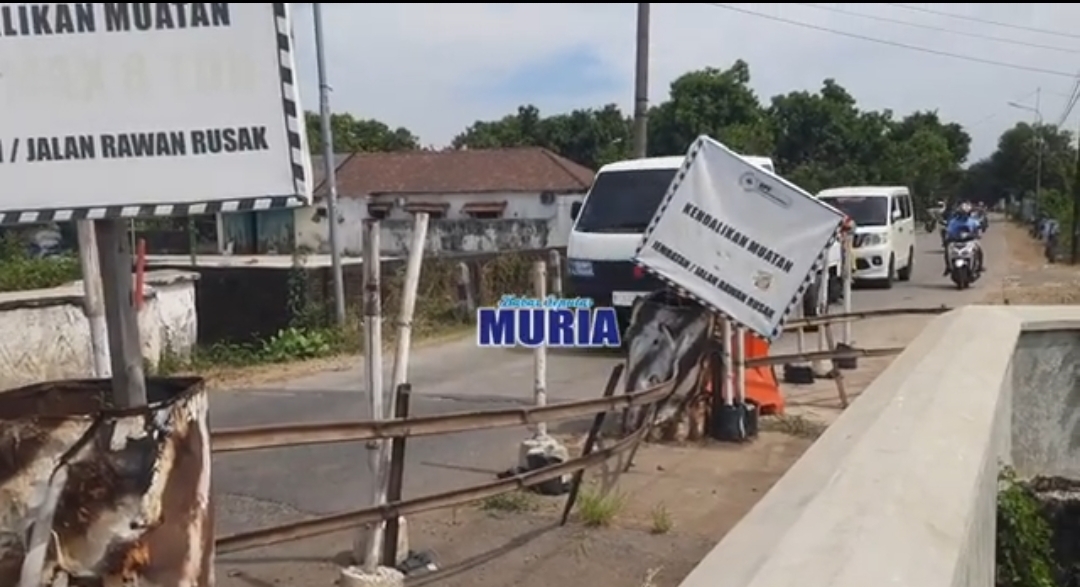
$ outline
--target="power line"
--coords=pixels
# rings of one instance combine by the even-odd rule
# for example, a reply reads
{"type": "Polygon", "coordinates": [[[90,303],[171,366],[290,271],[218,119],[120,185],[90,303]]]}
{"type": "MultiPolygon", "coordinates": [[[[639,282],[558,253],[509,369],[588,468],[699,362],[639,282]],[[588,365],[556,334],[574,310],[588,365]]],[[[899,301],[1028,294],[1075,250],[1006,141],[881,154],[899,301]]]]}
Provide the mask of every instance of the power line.
{"type": "MultiPolygon", "coordinates": [[[[977,120],[973,123],[966,125],[966,129],[970,129],[979,126],[995,118],[1005,112],[1010,110],[1010,107],[1002,106],[993,112],[977,120]]],[[[1024,95],[1011,100],[1013,102],[1022,103],[1036,94],[1038,91],[1032,91],[1024,95]]]]}
{"type": "Polygon", "coordinates": [[[1080,50],[1051,45],[1047,45],[972,32],[963,31],[908,21],[852,11],[841,8],[827,6],[814,3],[793,3],[799,5],[817,9],[879,22],[883,22],[932,31],[1008,44],[1073,54],[1080,54],[1080,50]]]}
{"type": "Polygon", "coordinates": [[[1080,99],[1080,77],[1078,77],[1073,87],[1071,94],[1067,100],[1066,105],[1055,126],[1060,127],[1063,125],[1080,99]]]}
{"type": "Polygon", "coordinates": [[[1006,28],[1067,38],[1080,39],[1080,35],[1066,32],[1014,24],[1008,23],[932,9],[900,3],[885,3],[886,5],[911,11],[940,16],[1006,28]]]}
{"type": "Polygon", "coordinates": [[[1060,71],[999,61],[968,55],[954,53],[888,40],[830,28],[753,11],[726,4],[714,3],[705,3],[711,6],[722,9],[764,19],[854,39],[944,57],[1016,70],[1037,73],[1061,77],[1075,78],[1074,74],[1060,71]]]}

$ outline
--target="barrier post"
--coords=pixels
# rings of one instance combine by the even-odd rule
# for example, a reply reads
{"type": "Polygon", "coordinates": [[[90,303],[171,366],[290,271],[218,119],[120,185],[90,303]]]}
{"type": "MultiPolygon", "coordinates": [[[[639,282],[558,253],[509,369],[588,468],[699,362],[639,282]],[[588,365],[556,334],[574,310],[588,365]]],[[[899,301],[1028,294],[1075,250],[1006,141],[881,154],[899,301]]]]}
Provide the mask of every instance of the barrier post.
{"type": "MultiPolygon", "coordinates": [[[[844,314],[852,313],[852,292],[854,269],[854,224],[847,218],[843,232],[842,261],[843,301],[844,314]]],[[[848,320],[843,323],[842,340],[843,345],[851,346],[852,341],[852,322],[848,320]]]]}
{"type": "MultiPolygon", "coordinates": [[[[366,220],[364,228],[363,293],[365,348],[365,373],[372,420],[385,420],[382,348],[382,328],[380,250],[380,226],[378,220],[366,220]]],[[[363,573],[376,574],[381,559],[383,532],[383,522],[379,521],[360,531],[354,544],[354,559],[363,566],[363,573]]],[[[382,444],[386,441],[381,440],[368,443],[370,468],[373,481],[372,492],[372,502],[376,508],[385,502],[385,485],[380,484],[382,444]]]]}
{"type": "MultiPolygon", "coordinates": [[[[819,273],[818,316],[828,316],[827,286],[828,280],[828,270],[826,264],[823,263],[819,273]]],[[[816,359],[811,362],[811,368],[815,377],[823,378],[828,376],[829,371],[824,360],[816,359]]],[[[818,326],[817,331],[817,351],[823,351],[827,349],[827,343],[825,333],[828,324],[823,324],[818,326]]]]}
{"type": "MultiPolygon", "coordinates": [[[[547,405],[546,394],[547,352],[546,345],[540,344],[534,350],[534,404],[539,407],[547,405]]],[[[545,300],[547,293],[547,269],[545,261],[537,261],[534,265],[533,277],[534,295],[539,300],[545,300]]],[[[537,437],[547,437],[547,422],[539,422],[536,426],[535,433],[537,437]]]]}
{"type": "MultiPolygon", "coordinates": [[[[556,439],[548,435],[548,428],[546,422],[538,422],[533,430],[533,435],[520,443],[518,457],[518,466],[520,470],[529,471],[554,462],[564,462],[569,460],[569,453],[565,446],[556,439]]],[[[541,343],[534,350],[534,404],[539,408],[547,405],[546,387],[547,379],[547,346],[541,343]]],[[[547,295],[547,284],[548,274],[546,261],[541,260],[534,263],[532,272],[534,296],[542,301],[547,295]]],[[[567,476],[564,481],[571,481],[567,476]]]]}
{"type": "Polygon", "coordinates": [[[734,351],[735,375],[735,399],[737,404],[746,404],[746,343],[745,338],[747,333],[745,327],[739,325],[734,329],[735,333],[735,339],[733,343],[734,351]]]}

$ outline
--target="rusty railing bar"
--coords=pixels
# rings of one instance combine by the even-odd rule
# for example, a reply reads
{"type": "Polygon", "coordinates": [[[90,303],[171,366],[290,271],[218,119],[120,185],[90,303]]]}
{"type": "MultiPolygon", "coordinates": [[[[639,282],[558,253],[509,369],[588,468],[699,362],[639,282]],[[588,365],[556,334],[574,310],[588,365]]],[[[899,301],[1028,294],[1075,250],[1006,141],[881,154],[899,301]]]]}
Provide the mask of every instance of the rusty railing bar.
{"type": "Polygon", "coordinates": [[[379,507],[367,508],[305,520],[247,532],[237,533],[219,538],[214,542],[217,554],[231,553],[345,530],[369,523],[439,509],[458,506],[516,490],[527,488],[577,471],[596,466],[636,445],[650,426],[642,425],[639,429],[612,446],[597,450],[584,456],[489,483],[387,504],[379,507]]]}
{"type": "Polygon", "coordinates": [[[474,412],[463,412],[432,416],[374,421],[284,425],[220,430],[212,433],[212,450],[216,453],[244,451],[291,446],[337,443],[389,438],[428,436],[475,430],[535,424],[540,421],[557,421],[593,415],[597,412],[655,403],[670,393],[673,380],[642,391],[610,397],[554,404],[541,407],[526,407],[474,412]]]}
{"type": "Polygon", "coordinates": [[[885,347],[881,348],[862,349],[858,348],[840,349],[829,351],[820,351],[777,355],[745,360],[746,368],[778,365],[796,361],[805,362],[836,359],[862,357],[867,358],[893,356],[902,353],[905,347],[885,347]]]}
{"type": "Polygon", "coordinates": [[[889,317],[903,315],[938,315],[949,311],[953,308],[943,305],[938,307],[892,308],[836,314],[792,320],[785,323],[784,328],[785,332],[796,330],[803,327],[861,320],[871,318],[889,317]]]}

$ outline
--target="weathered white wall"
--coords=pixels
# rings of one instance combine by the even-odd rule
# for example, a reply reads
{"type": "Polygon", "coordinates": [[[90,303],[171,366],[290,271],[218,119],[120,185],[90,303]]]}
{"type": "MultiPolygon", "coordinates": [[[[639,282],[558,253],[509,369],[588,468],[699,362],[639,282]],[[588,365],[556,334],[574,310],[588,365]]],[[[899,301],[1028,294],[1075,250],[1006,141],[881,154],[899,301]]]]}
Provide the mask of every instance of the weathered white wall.
{"type": "MultiPolygon", "coordinates": [[[[5,293],[0,296],[0,390],[51,380],[93,377],[93,368],[89,325],[83,309],[82,284],[78,283],[53,289],[5,293]]],[[[138,318],[144,357],[155,366],[166,352],[188,357],[196,345],[197,321],[195,306],[195,284],[198,274],[178,271],[155,271],[146,273],[145,303],[138,318]]]]}
{"type": "MultiPolygon", "coordinates": [[[[540,249],[551,247],[567,246],[566,239],[559,243],[551,241],[552,220],[530,220],[518,219],[484,220],[460,219],[456,220],[430,220],[426,244],[426,252],[431,255],[540,249]]],[[[380,222],[380,242],[383,256],[406,256],[412,239],[413,220],[384,220],[380,222]]]]}
{"type": "MultiPolygon", "coordinates": [[[[522,240],[518,228],[539,225],[532,221],[544,220],[547,225],[546,233],[554,244],[546,246],[566,246],[571,225],[570,208],[572,202],[583,200],[584,194],[559,195],[549,204],[542,203],[540,194],[502,193],[480,193],[476,194],[382,195],[372,197],[372,201],[393,204],[384,222],[411,222],[412,215],[397,203],[399,197],[405,202],[444,202],[449,204],[445,219],[432,222],[432,228],[438,222],[477,222],[462,210],[466,203],[487,202],[508,202],[501,221],[524,220],[526,224],[501,224],[506,232],[499,235],[490,234],[491,227],[484,229],[484,236],[470,228],[465,232],[476,233],[477,238],[472,240],[478,248],[466,248],[462,252],[489,251],[483,243],[536,242],[531,238],[522,240]]],[[[338,200],[338,220],[339,236],[345,256],[362,256],[362,221],[368,217],[367,203],[361,198],[343,197],[338,200]]],[[[320,253],[329,253],[328,220],[325,215],[318,214],[314,206],[295,210],[296,245],[306,251],[320,253]]],[[[466,224],[448,224],[445,233],[449,236],[460,234],[466,224]]],[[[398,245],[385,245],[388,234],[384,232],[384,255],[401,249],[398,245]]],[[[428,244],[431,252],[457,250],[428,244]]]]}

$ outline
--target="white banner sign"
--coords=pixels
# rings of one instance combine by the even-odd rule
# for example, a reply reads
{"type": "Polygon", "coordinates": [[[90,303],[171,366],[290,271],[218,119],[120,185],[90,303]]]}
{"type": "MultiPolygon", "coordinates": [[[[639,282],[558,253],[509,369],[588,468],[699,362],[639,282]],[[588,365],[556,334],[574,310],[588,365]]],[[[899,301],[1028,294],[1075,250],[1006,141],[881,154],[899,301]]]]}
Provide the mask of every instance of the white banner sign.
{"type": "Polygon", "coordinates": [[[302,109],[298,101],[288,3],[96,3],[42,4],[0,3],[0,194],[0,223],[106,216],[165,215],[291,206],[308,203],[311,187],[302,109]]]}
{"type": "Polygon", "coordinates": [[[639,264],[768,340],[778,337],[784,316],[802,290],[817,260],[821,257],[843,218],[842,214],[791,183],[752,164],[713,139],[702,136],[693,146],[651,223],[635,259],[639,264]]]}

